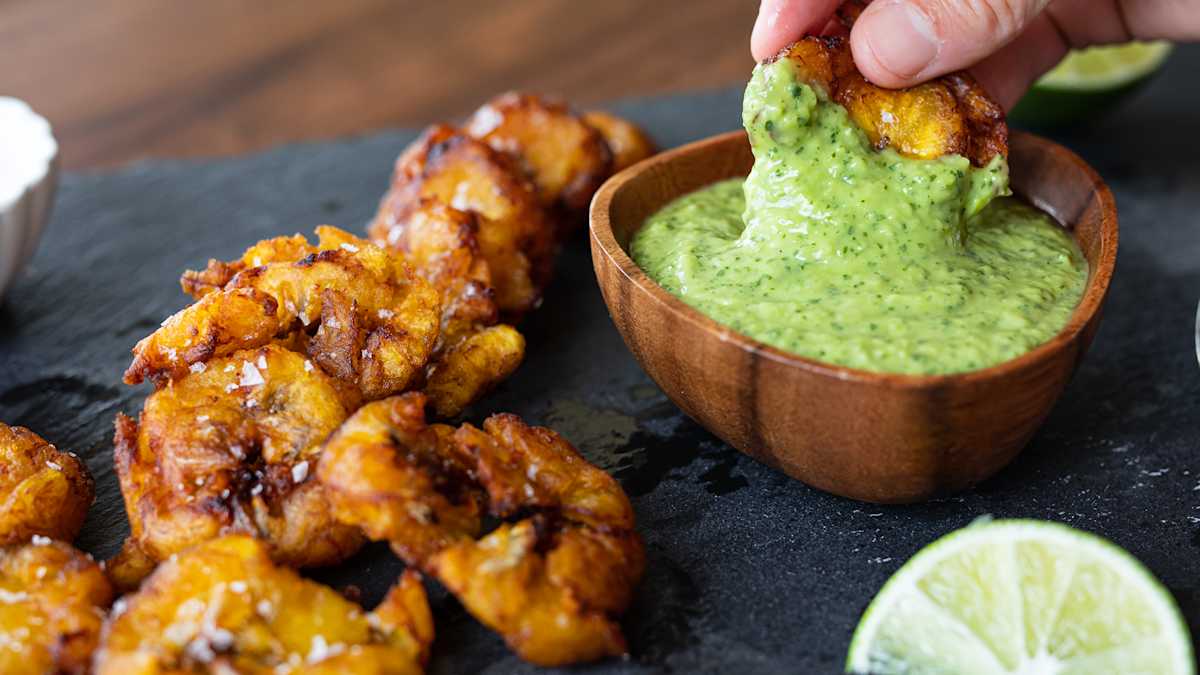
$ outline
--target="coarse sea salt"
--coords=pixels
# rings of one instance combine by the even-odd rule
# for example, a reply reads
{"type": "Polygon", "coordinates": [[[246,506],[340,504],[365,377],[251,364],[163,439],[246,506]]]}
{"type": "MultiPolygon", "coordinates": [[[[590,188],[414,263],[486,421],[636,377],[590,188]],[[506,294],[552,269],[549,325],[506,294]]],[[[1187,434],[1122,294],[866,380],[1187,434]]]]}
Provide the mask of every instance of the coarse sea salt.
{"type": "Polygon", "coordinates": [[[266,383],[260,371],[254,364],[248,361],[244,361],[243,364],[239,385],[243,387],[259,386],[266,383]]]}

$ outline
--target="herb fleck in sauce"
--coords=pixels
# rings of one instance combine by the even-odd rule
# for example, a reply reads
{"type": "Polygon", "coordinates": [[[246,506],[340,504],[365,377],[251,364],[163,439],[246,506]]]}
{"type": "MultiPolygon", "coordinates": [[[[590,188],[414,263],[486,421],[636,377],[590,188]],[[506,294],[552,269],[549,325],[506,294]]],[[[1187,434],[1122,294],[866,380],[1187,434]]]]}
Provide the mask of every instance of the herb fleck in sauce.
{"type": "Polygon", "coordinates": [[[920,374],[950,373],[983,368],[1022,354],[1058,333],[1082,296],[1088,265],[1072,239],[1045,214],[1007,195],[1007,164],[999,157],[980,169],[958,155],[929,160],[907,159],[890,150],[874,152],[862,131],[822,92],[797,81],[785,60],[757,68],[746,92],[743,116],[757,161],[747,180],[723,181],[675,200],[650,218],[631,242],[632,257],[663,287],[714,319],[773,346],[827,362],[874,371],[920,374]]]}

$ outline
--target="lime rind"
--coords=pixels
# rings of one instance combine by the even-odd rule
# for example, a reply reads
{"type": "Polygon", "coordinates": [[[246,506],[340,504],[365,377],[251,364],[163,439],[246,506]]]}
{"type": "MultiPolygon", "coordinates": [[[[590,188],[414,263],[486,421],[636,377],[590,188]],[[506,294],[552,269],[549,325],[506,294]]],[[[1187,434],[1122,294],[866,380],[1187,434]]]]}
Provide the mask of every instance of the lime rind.
{"type": "Polygon", "coordinates": [[[1123,549],[1097,536],[1055,523],[1027,520],[1007,520],[976,524],[949,534],[923,549],[890,578],[865,612],[851,641],[846,670],[855,673],[925,675],[981,674],[1062,675],[1117,673],[1124,675],[1195,674],[1195,662],[1188,630],[1171,596],[1144,566],[1123,549]],[[954,567],[976,577],[965,583],[954,583],[954,567]],[[971,563],[983,563],[983,569],[971,570],[971,563]]]}

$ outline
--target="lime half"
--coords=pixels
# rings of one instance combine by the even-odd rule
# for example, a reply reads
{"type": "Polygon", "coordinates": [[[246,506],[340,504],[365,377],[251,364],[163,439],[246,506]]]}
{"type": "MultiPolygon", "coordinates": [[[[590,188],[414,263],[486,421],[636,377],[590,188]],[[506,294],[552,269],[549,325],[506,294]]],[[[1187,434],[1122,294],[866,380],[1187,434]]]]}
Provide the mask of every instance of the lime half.
{"type": "Polygon", "coordinates": [[[1012,111],[1009,117],[1018,124],[1041,128],[1055,128],[1088,121],[1111,109],[1121,100],[1145,84],[1166,60],[1172,50],[1170,42],[1154,41],[1095,47],[1071,51],[1062,62],[1038,81],[1012,111]]]}
{"type": "Polygon", "coordinates": [[[1196,673],[1189,632],[1171,596],[1136,559],[1119,547],[1099,537],[1054,523],[1022,520],[1006,520],[976,524],[950,534],[929,545],[906,563],[888,582],[866,610],[853,637],[846,670],[853,673],[923,675],[1148,675],[1196,673]]]}

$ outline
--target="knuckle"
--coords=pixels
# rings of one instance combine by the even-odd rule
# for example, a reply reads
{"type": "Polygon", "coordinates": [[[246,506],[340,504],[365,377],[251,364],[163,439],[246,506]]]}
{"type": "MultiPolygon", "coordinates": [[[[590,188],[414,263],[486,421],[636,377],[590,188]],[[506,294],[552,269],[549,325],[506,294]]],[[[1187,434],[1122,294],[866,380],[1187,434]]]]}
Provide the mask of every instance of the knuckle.
{"type": "Polygon", "coordinates": [[[1002,37],[1015,36],[1028,22],[1039,7],[1041,3],[1029,0],[938,0],[940,15],[955,18],[951,22],[959,24],[955,29],[964,30],[970,33],[1002,37]]]}

